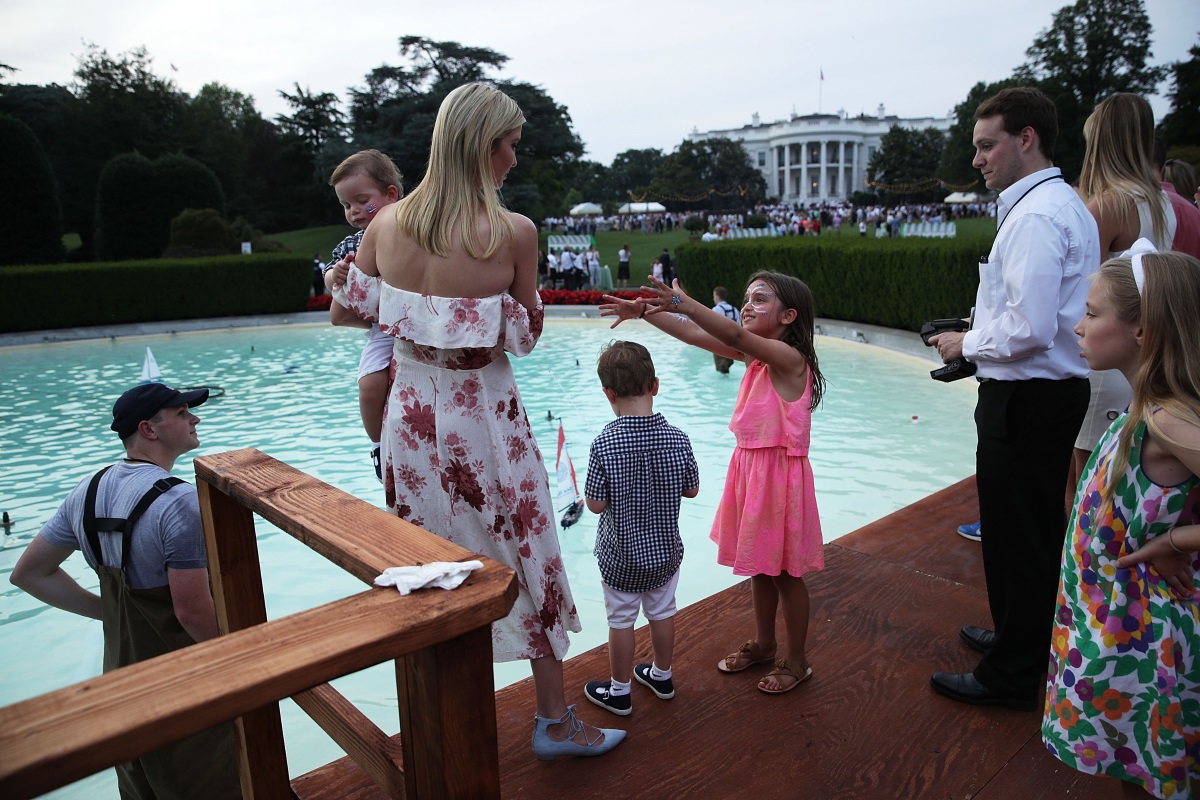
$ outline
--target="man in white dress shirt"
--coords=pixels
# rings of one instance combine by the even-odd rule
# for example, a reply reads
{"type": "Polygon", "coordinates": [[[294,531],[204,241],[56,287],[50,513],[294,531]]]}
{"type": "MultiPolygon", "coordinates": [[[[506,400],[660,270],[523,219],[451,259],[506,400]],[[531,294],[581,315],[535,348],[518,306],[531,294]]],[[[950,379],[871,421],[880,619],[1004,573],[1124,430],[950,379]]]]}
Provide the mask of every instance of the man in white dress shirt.
{"type": "Polygon", "coordinates": [[[930,683],[937,692],[963,702],[1034,711],[1046,670],[1065,525],[1062,502],[1071,450],[1089,401],[1088,369],[1072,329],[1084,314],[1089,277],[1102,261],[1096,220],[1051,161],[1058,127],[1053,101],[1036,88],[1019,87],[1002,91],[979,106],[975,114],[973,166],[981,170],[988,188],[999,191],[997,234],[989,254],[979,264],[980,281],[971,331],[949,332],[930,338],[945,362],[964,357],[977,365],[977,478],[985,575],[994,630],[967,625],[959,633],[964,643],[985,655],[972,673],[934,673],[930,683]]]}

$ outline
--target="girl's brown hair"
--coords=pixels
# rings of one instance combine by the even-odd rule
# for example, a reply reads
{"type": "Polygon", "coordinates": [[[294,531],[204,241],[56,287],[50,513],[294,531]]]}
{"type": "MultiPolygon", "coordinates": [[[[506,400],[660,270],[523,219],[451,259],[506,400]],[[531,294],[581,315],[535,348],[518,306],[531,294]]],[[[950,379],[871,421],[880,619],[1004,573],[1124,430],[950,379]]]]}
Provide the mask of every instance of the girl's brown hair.
{"type": "Polygon", "coordinates": [[[822,399],[827,384],[820,370],[814,342],[815,305],[812,293],[805,283],[796,277],[773,271],[759,271],[750,276],[746,284],[746,291],[756,281],[762,281],[771,286],[784,308],[797,310],[796,317],[784,330],[781,340],[798,350],[807,362],[812,378],[810,410],[815,410],[822,399]]]}

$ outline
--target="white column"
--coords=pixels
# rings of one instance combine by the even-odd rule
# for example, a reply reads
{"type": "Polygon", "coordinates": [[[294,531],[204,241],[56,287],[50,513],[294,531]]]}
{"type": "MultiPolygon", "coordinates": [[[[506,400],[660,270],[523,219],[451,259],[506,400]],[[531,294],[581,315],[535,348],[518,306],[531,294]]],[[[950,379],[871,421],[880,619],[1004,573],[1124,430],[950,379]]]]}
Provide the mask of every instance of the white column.
{"type": "Polygon", "coordinates": [[[786,143],[782,147],[784,154],[784,173],[781,202],[786,202],[791,190],[791,172],[790,149],[790,145],[786,143]]]}
{"type": "Polygon", "coordinates": [[[802,141],[798,146],[801,156],[801,174],[799,190],[797,199],[799,202],[806,203],[808,198],[808,177],[809,171],[808,152],[807,141],[802,141]]]}
{"type": "Polygon", "coordinates": [[[838,173],[838,183],[837,192],[840,197],[844,198],[848,197],[846,182],[845,155],[846,144],[844,139],[839,141],[838,173]]]}
{"type": "Polygon", "coordinates": [[[823,200],[827,198],[829,193],[828,189],[827,168],[827,140],[822,139],[820,143],[820,171],[818,193],[818,200],[823,200]]]}

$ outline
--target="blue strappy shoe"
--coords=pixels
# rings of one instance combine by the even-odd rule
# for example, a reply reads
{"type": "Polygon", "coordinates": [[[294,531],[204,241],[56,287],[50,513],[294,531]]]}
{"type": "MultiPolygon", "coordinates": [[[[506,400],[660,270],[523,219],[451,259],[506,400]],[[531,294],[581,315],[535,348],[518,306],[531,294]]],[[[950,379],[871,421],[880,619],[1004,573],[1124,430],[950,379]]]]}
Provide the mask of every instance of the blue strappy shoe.
{"type": "Polygon", "coordinates": [[[541,760],[551,760],[562,755],[585,756],[594,756],[603,754],[611,750],[625,738],[627,732],[617,729],[598,729],[603,736],[603,741],[587,739],[585,731],[585,744],[580,744],[572,740],[581,732],[585,730],[583,723],[578,720],[575,714],[576,705],[571,705],[563,716],[558,719],[535,716],[535,727],[532,738],[532,745],[535,756],[541,760]],[[549,725],[560,724],[568,724],[567,737],[562,741],[553,741],[547,733],[549,725]]]}

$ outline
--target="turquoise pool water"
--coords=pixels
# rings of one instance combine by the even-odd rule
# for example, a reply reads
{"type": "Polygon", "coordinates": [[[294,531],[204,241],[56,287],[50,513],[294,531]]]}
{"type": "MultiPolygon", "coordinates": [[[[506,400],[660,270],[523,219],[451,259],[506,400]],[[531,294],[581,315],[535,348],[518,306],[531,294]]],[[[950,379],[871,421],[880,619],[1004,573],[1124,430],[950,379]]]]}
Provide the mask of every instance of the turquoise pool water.
{"type": "MultiPolygon", "coordinates": [[[[177,386],[220,385],[227,392],[199,409],[201,448],[179,460],[174,474],[193,480],[192,456],[252,446],[368,501],[382,505],[382,491],[371,471],[357,410],[355,370],[362,339],[351,331],[323,326],[294,326],[141,337],[0,349],[0,508],[15,520],[0,549],[0,653],[0,705],[12,703],[97,674],[100,668],[101,625],[45,606],[9,585],[7,578],[17,557],[64,496],[81,478],[122,455],[118,439],[107,428],[114,397],[137,381],[146,347],[151,347],[167,383],[177,386]]],[[[821,337],[817,349],[830,385],[826,401],[814,416],[812,458],[825,537],[829,541],[973,472],[972,383],[940,384],[928,379],[926,362],[857,344],[821,337]]],[[[725,377],[714,372],[711,355],[687,347],[643,325],[626,325],[613,332],[595,320],[550,320],[537,351],[513,362],[527,411],[548,465],[553,465],[557,426],[547,415],[562,418],[582,488],[590,439],[612,416],[593,369],[600,348],[613,337],[640,341],[650,349],[662,384],[655,408],[690,435],[701,470],[701,496],[682,503],[681,528],[687,550],[677,596],[685,606],[738,581],[717,564],[707,534],[734,441],[727,428],[742,368],[725,377]]],[[[275,618],[360,591],[363,586],[260,520],[259,540],[269,615],[275,618]]],[[[606,642],[607,631],[592,548],[597,518],[587,513],[577,525],[560,533],[564,559],[585,630],[573,637],[572,655],[606,642]]],[[[385,665],[339,680],[336,686],[385,731],[399,729],[394,676],[385,665]]],[[[283,709],[291,772],[298,775],[342,754],[290,701],[283,709]]],[[[116,797],[110,770],[53,793],[55,797],[116,797]]],[[[527,664],[496,665],[498,687],[529,676],[527,664]]],[[[63,566],[85,586],[96,589],[96,577],[75,555],[63,566]]]]}

